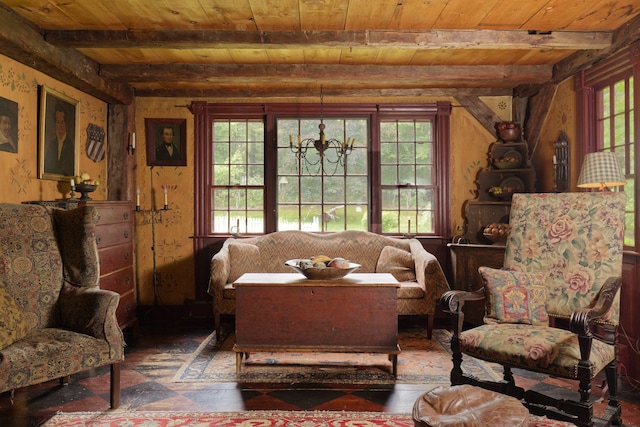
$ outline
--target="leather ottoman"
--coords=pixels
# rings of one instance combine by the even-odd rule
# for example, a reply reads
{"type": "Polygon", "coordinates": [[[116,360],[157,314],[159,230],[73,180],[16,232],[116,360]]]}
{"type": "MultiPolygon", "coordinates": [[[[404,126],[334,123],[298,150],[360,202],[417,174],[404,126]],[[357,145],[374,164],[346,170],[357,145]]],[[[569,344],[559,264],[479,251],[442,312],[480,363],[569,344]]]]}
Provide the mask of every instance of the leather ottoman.
{"type": "Polygon", "coordinates": [[[521,427],[528,426],[529,420],[529,411],[515,398],[491,391],[465,384],[456,386],[439,386],[419,397],[413,406],[413,420],[416,427],[507,427],[521,427]]]}

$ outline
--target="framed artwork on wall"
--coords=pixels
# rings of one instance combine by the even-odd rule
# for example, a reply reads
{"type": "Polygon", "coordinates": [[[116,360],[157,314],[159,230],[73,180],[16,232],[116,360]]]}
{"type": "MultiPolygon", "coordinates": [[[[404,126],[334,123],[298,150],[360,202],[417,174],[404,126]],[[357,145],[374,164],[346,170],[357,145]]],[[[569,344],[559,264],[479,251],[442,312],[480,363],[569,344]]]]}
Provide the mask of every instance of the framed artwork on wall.
{"type": "Polygon", "coordinates": [[[186,119],[176,119],[146,118],[145,121],[147,156],[147,164],[150,166],[186,166],[186,119]]]}
{"type": "Polygon", "coordinates": [[[2,97],[0,97],[0,151],[15,153],[19,152],[18,151],[18,103],[2,97]]]}
{"type": "Polygon", "coordinates": [[[79,174],[78,125],[79,112],[77,107],[78,101],[64,94],[45,86],[40,86],[40,95],[38,154],[38,178],[61,181],[72,179],[79,174]]]}

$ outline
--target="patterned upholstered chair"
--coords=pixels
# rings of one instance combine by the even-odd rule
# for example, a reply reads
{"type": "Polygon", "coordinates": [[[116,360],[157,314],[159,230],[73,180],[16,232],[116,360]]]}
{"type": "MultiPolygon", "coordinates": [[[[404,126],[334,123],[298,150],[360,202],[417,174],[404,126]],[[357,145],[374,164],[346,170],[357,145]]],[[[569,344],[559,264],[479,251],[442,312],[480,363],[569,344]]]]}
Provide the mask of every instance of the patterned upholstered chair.
{"type": "Polygon", "coordinates": [[[443,309],[452,314],[454,333],[451,344],[453,354],[452,385],[471,384],[517,397],[535,414],[572,422],[579,426],[593,426],[593,406],[590,400],[591,380],[604,369],[608,384],[609,402],[605,412],[606,425],[621,425],[621,409],[617,397],[616,347],[615,338],[619,312],[619,289],[621,285],[625,199],[624,193],[601,192],[597,193],[532,194],[514,194],[510,216],[511,232],[507,241],[503,269],[479,268],[485,287],[475,292],[449,291],[441,299],[443,309]],[[552,397],[534,389],[525,391],[514,382],[511,368],[519,368],[578,381],[578,393],[572,397],[552,397]],[[494,383],[479,380],[463,373],[461,364],[464,354],[504,366],[504,381],[494,383]],[[461,309],[464,302],[486,298],[485,324],[463,331],[463,314],[461,309]]]}
{"type": "Polygon", "coordinates": [[[99,267],[95,231],[97,215],[94,207],[82,207],[71,210],[50,209],[40,205],[0,204],[0,393],[60,378],[63,385],[71,374],[107,365],[111,365],[111,408],[119,406],[120,388],[120,363],[124,356],[124,340],[115,315],[119,300],[118,293],[100,289],[98,285],[99,267]]]}

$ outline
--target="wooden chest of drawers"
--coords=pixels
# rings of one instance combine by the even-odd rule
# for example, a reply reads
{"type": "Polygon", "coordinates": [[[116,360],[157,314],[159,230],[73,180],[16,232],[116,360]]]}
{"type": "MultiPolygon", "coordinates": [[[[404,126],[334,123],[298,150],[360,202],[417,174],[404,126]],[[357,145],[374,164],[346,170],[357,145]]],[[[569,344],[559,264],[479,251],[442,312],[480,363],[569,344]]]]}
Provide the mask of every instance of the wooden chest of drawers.
{"type": "Polygon", "coordinates": [[[96,230],[96,238],[98,246],[100,265],[100,287],[106,289],[118,292],[121,297],[117,313],[118,322],[122,329],[132,326],[137,322],[136,309],[137,305],[134,268],[133,203],[126,201],[89,201],[83,202],[97,209],[99,218],[96,230]]]}

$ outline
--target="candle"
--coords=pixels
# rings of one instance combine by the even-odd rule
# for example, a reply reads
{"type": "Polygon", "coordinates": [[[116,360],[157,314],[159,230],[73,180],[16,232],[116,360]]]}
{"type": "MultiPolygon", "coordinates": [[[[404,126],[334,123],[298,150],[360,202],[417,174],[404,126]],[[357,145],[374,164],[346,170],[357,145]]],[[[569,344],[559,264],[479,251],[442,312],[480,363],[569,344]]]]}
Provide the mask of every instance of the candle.
{"type": "Polygon", "coordinates": [[[140,205],[140,190],[139,186],[136,190],[136,208],[139,209],[140,205]]]}
{"type": "Polygon", "coordinates": [[[411,233],[411,219],[408,219],[408,233],[411,233]]]}
{"type": "Polygon", "coordinates": [[[168,206],[168,190],[166,186],[163,186],[164,199],[164,203],[165,207],[168,206]]]}
{"type": "Polygon", "coordinates": [[[557,162],[556,155],[553,155],[553,163],[554,165],[558,163],[557,162]]]}
{"type": "Polygon", "coordinates": [[[289,135],[290,145],[291,148],[293,146],[292,139],[292,135],[289,135]]]}
{"type": "Polygon", "coordinates": [[[70,181],[70,185],[71,189],[75,189],[75,183],[74,179],[71,179],[70,181]]]}
{"type": "Polygon", "coordinates": [[[135,149],[136,147],[136,136],[134,131],[132,134],[132,149],[135,149]]]}

